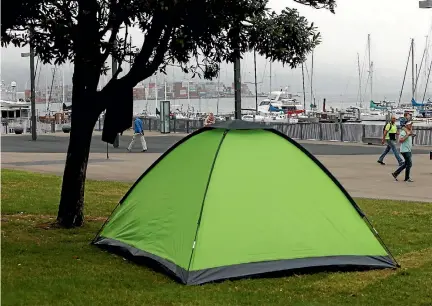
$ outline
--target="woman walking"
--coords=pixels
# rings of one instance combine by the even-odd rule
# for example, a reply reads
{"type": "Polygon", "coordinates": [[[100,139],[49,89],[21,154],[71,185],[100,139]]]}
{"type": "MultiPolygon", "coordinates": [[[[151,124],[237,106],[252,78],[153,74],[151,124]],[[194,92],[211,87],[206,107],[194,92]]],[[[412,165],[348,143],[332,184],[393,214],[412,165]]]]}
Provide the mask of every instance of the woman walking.
{"type": "Polygon", "coordinates": [[[400,136],[399,141],[401,144],[400,151],[405,161],[396,171],[392,173],[392,175],[396,181],[399,174],[405,169],[405,177],[404,182],[413,182],[410,176],[410,172],[412,167],[412,140],[413,136],[412,127],[412,121],[408,121],[400,132],[400,136]]]}

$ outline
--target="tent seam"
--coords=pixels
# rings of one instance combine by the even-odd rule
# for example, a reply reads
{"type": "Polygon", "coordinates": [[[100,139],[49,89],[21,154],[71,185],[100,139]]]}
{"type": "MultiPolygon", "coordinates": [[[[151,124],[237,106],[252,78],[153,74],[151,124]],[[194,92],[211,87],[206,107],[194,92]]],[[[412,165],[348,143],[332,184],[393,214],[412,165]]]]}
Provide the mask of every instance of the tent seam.
{"type": "Polygon", "coordinates": [[[222,136],[219,144],[215,153],[215,154],[212,165],[210,169],[206,186],[204,193],[202,202],[199,216],[197,222],[197,226],[195,235],[194,239],[194,243],[192,249],[191,255],[189,261],[187,272],[189,277],[189,275],[190,267],[193,259],[197,236],[201,222],[205,202],[208,190],[213,172],[215,164],[219,154],[220,149],[222,145],[229,130],[225,130],[222,136]]]}

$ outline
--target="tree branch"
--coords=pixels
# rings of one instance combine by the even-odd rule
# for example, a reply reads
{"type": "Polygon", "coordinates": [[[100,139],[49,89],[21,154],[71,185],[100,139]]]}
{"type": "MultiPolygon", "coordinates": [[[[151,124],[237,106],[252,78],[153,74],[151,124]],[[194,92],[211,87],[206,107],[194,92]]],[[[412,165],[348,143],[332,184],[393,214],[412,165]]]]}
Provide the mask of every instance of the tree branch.
{"type": "Polygon", "coordinates": [[[147,64],[154,49],[154,46],[158,45],[158,41],[162,33],[164,28],[164,24],[163,15],[157,11],[156,11],[153,17],[152,24],[150,29],[145,37],[140,53],[135,57],[134,64],[130,72],[130,73],[135,74],[139,74],[140,69],[147,64]]]}
{"type": "Polygon", "coordinates": [[[100,35],[102,39],[108,31],[110,29],[114,27],[114,23],[115,19],[114,16],[118,15],[114,13],[116,13],[116,0],[111,0],[110,3],[109,11],[109,15],[108,20],[106,26],[100,31],[100,35]]]}
{"type": "Polygon", "coordinates": [[[322,9],[322,8],[330,10],[333,13],[335,13],[336,1],[334,0],[294,0],[294,2],[296,2],[300,4],[310,6],[316,9],[322,9]]]}
{"type": "Polygon", "coordinates": [[[145,79],[146,78],[152,75],[164,61],[165,55],[168,49],[168,43],[173,31],[172,25],[170,28],[165,29],[164,34],[157,48],[156,49],[155,54],[151,63],[148,65],[144,71],[147,70],[149,74],[149,75],[145,76],[145,79]]]}
{"type": "Polygon", "coordinates": [[[107,43],[107,47],[105,51],[101,56],[101,62],[102,64],[105,63],[106,59],[108,58],[109,54],[112,54],[114,49],[114,43],[116,39],[120,28],[121,22],[117,22],[113,27],[112,30],[111,35],[107,43]]]}

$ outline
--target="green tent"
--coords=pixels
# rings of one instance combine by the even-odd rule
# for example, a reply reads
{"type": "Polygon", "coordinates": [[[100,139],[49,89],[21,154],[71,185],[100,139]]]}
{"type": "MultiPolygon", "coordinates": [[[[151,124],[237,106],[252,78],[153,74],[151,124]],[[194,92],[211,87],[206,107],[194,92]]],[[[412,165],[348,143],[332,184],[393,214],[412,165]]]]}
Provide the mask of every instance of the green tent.
{"type": "Polygon", "coordinates": [[[271,272],[311,268],[394,268],[398,265],[360,209],[340,184],[323,165],[301,146],[285,135],[267,126],[239,121],[229,121],[200,129],[184,138],[162,155],[137,181],[127,193],[94,239],[94,244],[129,258],[154,260],[186,284],[200,284],[216,280],[263,274],[271,272]]]}

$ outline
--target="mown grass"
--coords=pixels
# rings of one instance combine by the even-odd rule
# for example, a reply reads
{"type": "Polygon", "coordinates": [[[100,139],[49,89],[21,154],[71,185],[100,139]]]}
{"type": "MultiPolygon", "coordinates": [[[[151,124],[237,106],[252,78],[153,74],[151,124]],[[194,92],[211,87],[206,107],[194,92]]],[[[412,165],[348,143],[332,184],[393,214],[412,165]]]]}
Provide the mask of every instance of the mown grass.
{"type": "Polygon", "coordinates": [[[38,225],[55,219],[61,181],[60,177],[15,171],[2,170],[2,228],[1,232],[2,270],[2,305],[206,305],[432,305],[432,205],[423,203],[369,200],[357,200],[401,265],[402,269],[343,273],[322,273],[271,278],[246,279],[191,287],[178,284],[165,275],[143,266],[136,265],[88,244],[101,226],[104,217],[108,216],[130,185],[121,183],[88,181],[86,193],[86,209],[87,221],[83,228],[71,230],[53,229],[47,230],[38,225]]]}

